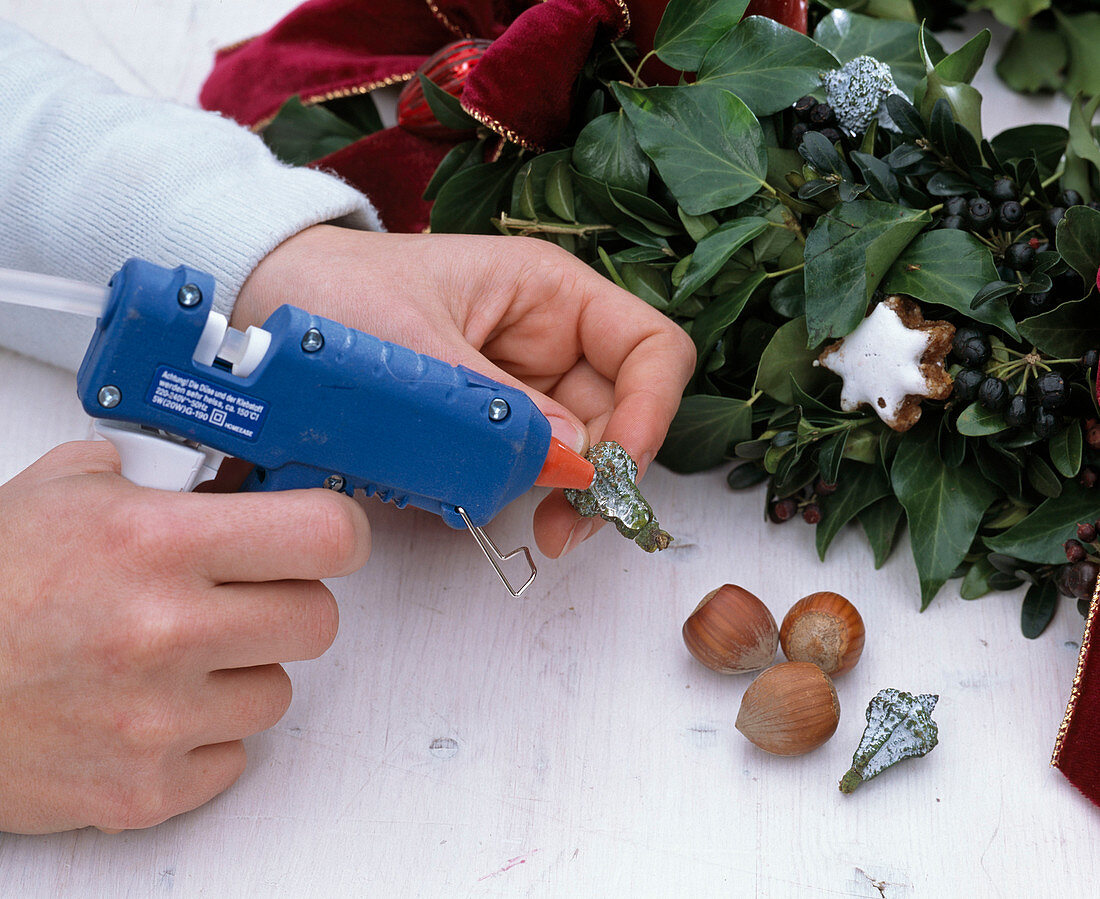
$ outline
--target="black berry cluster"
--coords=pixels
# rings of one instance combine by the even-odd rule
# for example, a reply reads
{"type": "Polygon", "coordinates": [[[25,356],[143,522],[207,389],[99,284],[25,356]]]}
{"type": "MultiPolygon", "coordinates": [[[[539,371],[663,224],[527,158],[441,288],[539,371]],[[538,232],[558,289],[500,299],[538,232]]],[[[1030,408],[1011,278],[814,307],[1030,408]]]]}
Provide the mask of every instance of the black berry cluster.
{"type": "Polygon", "coordinates": [[[793,106],[795,121],[789,133],[789,142],[792,147],[797,148],[805,134],[811,130],[819,132],[833,144],[843,139],[833,108],[829,104],[820,102],[812,96],[807,95],[798,100],[793,106]]]}

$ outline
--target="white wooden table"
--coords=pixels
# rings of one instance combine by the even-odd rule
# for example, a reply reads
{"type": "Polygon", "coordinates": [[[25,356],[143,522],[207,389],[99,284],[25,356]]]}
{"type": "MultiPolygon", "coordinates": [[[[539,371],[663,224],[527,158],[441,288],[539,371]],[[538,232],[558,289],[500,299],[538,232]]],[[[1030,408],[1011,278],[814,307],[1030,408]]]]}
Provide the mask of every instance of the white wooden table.
{"type": "MultiPolygon", "coordinates": [[[[332,585],[341,603],[342,631],[330,652],[317,662],[291,666],[297,695],[277,727],[249,741],[251,767],[235,787],[203,808],[150,830],[110,836],[91,830],[44,837],[0,835],[0,893],[4,896],[768,896],[1095,896],[1100,814],[1047,764],[1074,672],[1082,621],[1068,601],[1042,638],[1029,642],[1019,634],[1019,592],[966,603],[950,584],[925,614],[919,614],[915,571],[905,546],[877,573],[860,534],[841,534],[826,566],[818,563],[805,525],[764,526],[760,492],[728,492],[721,471],[682,478],[654,468],[645,488],[678,546],[653,558],[607,531],[563,562],[542,562],[538,581],[522,599],[509,598],[467,534],[450,531],[430,515],[371,504],[375,554],[365,570],[332,585]],[[843,714],[836,736],[815,754],[789,759],[768,756],[747,743],[732,726],[747,679],[714,675],[690,659],[681,642],[680,624],[706,591],[729,580],[760,594],[779,619],[794,600],[819,588],[839,591],[858,604],[868,627],[867,649],[859,666],[837,682],[843,714]],[[835,787],[861,734],[867,700],[884,685],[939,694],[940,748],[844,797],[835,787]]],[[[99,0],[0,0],[0,13],[137,92],[192,101],[215,47],[263,30],[293,5],[293,0],[99,0]]],[[[69,374],[5,352],[0,353],[0,479],[9,477],[60,441],[89,435],[69,374]]],[[[1027,105],[984,79],[987,123],[1064,119],[1062,108],[1027,105]]],[[[528,540],[535,496],[510,507],[490,528],[501,542],[528,540]]]]}

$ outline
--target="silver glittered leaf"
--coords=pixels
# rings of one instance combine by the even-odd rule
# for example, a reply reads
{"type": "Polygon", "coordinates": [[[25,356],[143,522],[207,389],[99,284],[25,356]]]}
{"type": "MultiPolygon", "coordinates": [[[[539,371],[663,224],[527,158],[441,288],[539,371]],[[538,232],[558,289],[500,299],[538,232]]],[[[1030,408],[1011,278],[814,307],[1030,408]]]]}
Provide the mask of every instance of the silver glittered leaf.
{"type": "Polygon", "coordinates": [[[932,694],[912,694],[890,688],[879,691],[871,701],[866,712],[867,724],[859,745],[853,755],[852,766],[840,781],[839,788],[844,793],[851,793],[863,782],[875,776],[903,759],[924,756],[936,746],[938,741],[938,725],[930,718],[939,696],[932,694]]]}

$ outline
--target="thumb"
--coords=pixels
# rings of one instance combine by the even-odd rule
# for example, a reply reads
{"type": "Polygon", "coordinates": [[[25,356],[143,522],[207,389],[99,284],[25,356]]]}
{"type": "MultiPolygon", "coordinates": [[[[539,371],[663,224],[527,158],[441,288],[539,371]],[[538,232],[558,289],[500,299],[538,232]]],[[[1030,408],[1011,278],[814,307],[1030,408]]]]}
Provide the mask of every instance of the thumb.
{"type": "Polygon", "coordinates": [[[452,364],[464,366],[503,384],[525,392],[550,423],[552,436],[577,453],[583,455],[590,445],[590,437],[587,427],[577,416],[561,403],[538,391],[501,369],[467,343],[455,348],[449,360],[452,364]]]}

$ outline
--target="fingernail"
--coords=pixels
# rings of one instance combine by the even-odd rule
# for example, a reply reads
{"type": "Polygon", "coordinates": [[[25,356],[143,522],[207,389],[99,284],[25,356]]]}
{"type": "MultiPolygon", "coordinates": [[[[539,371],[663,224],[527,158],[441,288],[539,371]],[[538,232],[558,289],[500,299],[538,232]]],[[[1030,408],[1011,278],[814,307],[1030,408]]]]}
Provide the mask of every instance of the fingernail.
{"type": "Polygon", "coordinates": [[[570,420],[555,416],[547,416],[551,426],[551,434],[576,453],[583,453],[587,447],[587,434],[570,420]]]}
{"type": "Polygon", "coordinates": [[[576,522],[571,530],[568,538],[560,555],[562,556],[566,555],[587,538],[591,534],[594,524],[592,520],[582,518],[576,522]]]}

